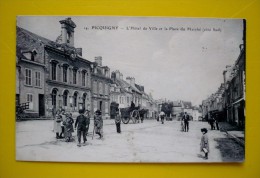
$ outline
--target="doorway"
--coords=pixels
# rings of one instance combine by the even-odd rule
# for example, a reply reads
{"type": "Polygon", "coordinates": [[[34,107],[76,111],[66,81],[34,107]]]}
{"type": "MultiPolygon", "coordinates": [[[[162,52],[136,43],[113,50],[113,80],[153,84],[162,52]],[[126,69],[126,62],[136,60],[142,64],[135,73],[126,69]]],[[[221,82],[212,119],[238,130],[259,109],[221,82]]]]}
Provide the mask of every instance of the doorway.
{"type": "Polygon", "coordinates": [[[100,101],[99,104],[99,109],[102,113],[102,101],[100,101]]]}
{"type": "Polygon", "coordinates": [[[39,115],[40,117],[45,115],[45,110],[44,99],[44,95],[43,94],[39,94],[39,115]]]}

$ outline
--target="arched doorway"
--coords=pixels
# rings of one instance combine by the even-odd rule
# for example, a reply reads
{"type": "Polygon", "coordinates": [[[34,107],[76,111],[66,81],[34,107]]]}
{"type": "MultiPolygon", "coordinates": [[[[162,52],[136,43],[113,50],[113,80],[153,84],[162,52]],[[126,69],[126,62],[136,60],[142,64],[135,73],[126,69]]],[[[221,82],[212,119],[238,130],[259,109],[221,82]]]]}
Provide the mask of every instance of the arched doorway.
{"type": "Polygon", "coordinates": [[[84,93],[82,97],[82,108],[87,109],[88,109],[86,105],[87,95],[87,93],[84,93]]]}
{"type": "Polygon", "coordinates": [[[78,92],[74,92],[73,99],[73,103],[74,111],[77,111],[78,110],[77,106],[78,108],[78,92]]]}
{"type": "Polygon", "coordinates": [[[68,106],[68,97],[69,91],[67,90],[66,89],[63,93],[63,107],[66,109],[68,106]]]}
{"type": "Polygon", "coordinates": [[[57,110],[57,101],[58,89],[56,88],[54,88],[51,93],[51,97],[52,107],[52,111],[53,113],[52,112],[53,116],[54,116],[57,110]]]}

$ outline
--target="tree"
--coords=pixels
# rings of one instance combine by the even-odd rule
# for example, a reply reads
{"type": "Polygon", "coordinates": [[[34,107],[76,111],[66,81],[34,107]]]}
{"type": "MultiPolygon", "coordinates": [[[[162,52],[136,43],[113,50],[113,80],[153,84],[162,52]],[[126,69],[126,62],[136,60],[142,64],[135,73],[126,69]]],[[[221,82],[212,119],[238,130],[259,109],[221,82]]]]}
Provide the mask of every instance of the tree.
{"type": "Polygon", "coordinates": [[[169,103],[162,103],[162,107],[161,110],[165,113],[167,117],[169,117],[173,110],[173,103],[171,102],[167,102],[169,103]]]}

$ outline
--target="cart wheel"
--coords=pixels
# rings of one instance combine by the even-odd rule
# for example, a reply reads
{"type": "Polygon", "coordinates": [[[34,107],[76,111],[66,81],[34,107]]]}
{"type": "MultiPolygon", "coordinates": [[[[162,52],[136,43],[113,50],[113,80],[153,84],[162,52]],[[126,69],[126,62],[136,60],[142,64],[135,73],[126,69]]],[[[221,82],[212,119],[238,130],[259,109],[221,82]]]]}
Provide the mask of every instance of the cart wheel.
{"type": "Polygon", "coordinates": [[[129,117],[124,117],[123,116],[122,121],[124,124],[128,124],[130,119],[129,117]]]}

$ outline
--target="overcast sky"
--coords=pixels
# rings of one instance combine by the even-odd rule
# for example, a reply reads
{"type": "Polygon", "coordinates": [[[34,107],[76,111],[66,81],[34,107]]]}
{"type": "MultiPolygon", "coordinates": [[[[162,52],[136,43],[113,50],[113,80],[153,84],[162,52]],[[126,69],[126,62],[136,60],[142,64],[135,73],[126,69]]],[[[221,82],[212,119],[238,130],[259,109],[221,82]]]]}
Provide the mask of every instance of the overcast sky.
{"type": "MultiPolygon", "coordinates": [[[[151,93],[155,99],[164,98],[171,100],[181,100],[190,101],[195,105],[199,105],[206,97],[215,92],[223,81],[223,71],[226,65],[232,65],[239,56],[239,45],[243,43],[242,39],[243,29],[243,21],[239,19],[201,19],[191,18],[187,19],[175,18],[152,18],[130,17],[96,17],[92,16],[84,17],[75,17],[71,16],[72,20],[76,23],[75,34],[75,47],[79,47],[83,48],[83,57],[88,60],[93,61],[95,56],[102,56],[103,60],[103,64],[110,67],[111,71],[118,70],[122,73],[125,79],[128,76],[135,77],[136,83],[144,86],[147,93],[151,93]],[[117,29],[109,30],[100,30],[100,26],[118,27],[117,29]],[[150,30],[149,27],[156,27],[158,30],[150,30]],[[186,31],[180,31],[182,26],[186,31]],[[212,31],[202,31],[206,28],[212,31]],[[143,27],[147,27],[146,31],[143,27]]],[[[59,21],[67,17],[21,16],[17,18],[17,25],[41,36],[54,41],[61,33],[61,26],[59,21]]]]}

